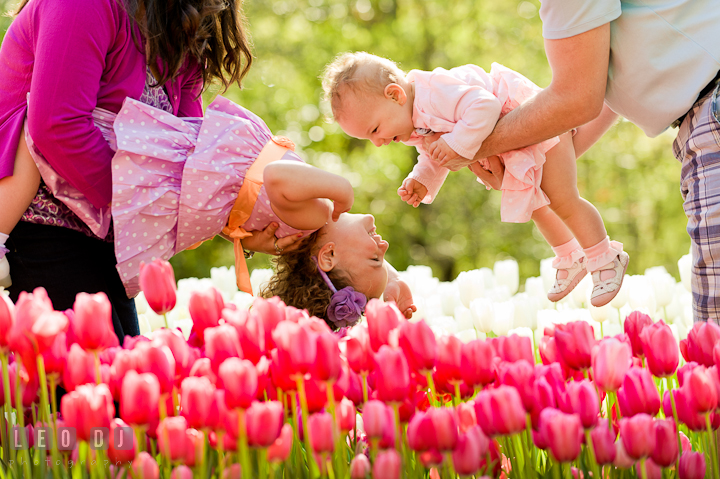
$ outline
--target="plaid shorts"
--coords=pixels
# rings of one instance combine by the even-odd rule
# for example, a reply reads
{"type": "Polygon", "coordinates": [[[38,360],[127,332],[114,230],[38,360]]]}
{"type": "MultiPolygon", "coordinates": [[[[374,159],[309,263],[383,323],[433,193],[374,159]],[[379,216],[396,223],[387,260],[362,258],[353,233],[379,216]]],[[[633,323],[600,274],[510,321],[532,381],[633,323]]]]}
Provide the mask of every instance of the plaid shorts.
{"type": "Polygon", "coordinates": [[[682,163],[681,178],[681,190],[684,202],[683,207],[688,219],[687,230],[692,242],[692,288],[694,321],[710,320],[720,321],[720,120],[720,112],[718,96],[719,83],[717,87],[695,103],[680,126],[678,134],[673,146],[673,154],[682,163]]]}

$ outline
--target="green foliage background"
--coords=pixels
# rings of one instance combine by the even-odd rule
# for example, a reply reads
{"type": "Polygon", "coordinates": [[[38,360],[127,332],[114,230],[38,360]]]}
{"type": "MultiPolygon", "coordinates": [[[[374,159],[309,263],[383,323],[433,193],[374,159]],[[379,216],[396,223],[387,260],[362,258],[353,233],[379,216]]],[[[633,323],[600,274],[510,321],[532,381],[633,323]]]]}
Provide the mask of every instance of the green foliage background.
{"type": "MultiPolygon", "coordinates": [[[[544,53],[538,0],[284,0],[274,1],[246,0],[245,7],[256,59],[241,89],[234,87],[223,95],[259,114],[276,133],[289,135],[299,146],[308,163],[348,177],[355,188],[354,212],[374,213],[379,232],[392,244],[386,258],[401,271],[411,264],[429,264],[438,278],[451,281],[460,271],[493,265],[496,260],[511,257],[519,261],[521,278],[539,275],[539,260],[553,254],[532,224],[504,224],[499,221],[500,192],[485,190],[468,170],[451,174],[434,203],[414,209],[401,201],[395,191],[413,166],[416,151],[399,143],[376,149],[370,142],[351,139],[326,119],[327,107],[321,103],[322,89],[318,78],[325,65],[339,52],[363,50],[393,59],[404,69],[430,69],[474,63],[488,70],[494,61],[520,72],[541,86],[548,86],[552,76],[544,53]]],[[[577,161],[580,193],[599,208],[611,238],[623,242],[631,257],[628,273],[637,274],[652,266],[663,265],[677,278],[677,260],[690,249],[679,188],[680,165],[671,154],[672,130],[654,139],[646,138],[640,129],[625,120],[613,127],[590,151],[577,161]]],[[[233,264],[231,244],[217,238],[194,251],[186,251],[173,259],[177,277],[208,276],[210,267],[233,264]]],[[[268,257],[260,255],[251,261],[251,267],[268,267],[268,257]]],[[[218,92],[213,88],[203,96],[207,105],[218,92]]],[[[1,31],[5,31],[10,20],[4,17],[1,31]]]]}

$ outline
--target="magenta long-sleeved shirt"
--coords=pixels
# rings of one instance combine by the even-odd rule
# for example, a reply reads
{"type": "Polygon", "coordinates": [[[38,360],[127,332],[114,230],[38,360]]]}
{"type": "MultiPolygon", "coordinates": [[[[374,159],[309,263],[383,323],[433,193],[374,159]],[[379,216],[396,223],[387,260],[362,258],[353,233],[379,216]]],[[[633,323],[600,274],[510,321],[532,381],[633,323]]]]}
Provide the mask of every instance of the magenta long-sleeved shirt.
{"type": "MultiPolygon", "coordinates": [[[[93,205],[99,208],[111,202],[111,177],[110,164],[113,152],[92,120],[92,110],[99,107],[118,113],[125,97],[139,99],[144,89],[146,72],[145,55],[132,39],[132,23],[120,0],[31,0],[10,26],[0,48],[0,179],[12,175],[17,145],[26,115],[30,134],[39,150],[58,173],[82,192],[93,205]]],[[[202,101],[198,96],[202,89],[202,76],[196,63],[187,62],[175,80],[165,85],[176,116],[202,116],[202,101]]]]}

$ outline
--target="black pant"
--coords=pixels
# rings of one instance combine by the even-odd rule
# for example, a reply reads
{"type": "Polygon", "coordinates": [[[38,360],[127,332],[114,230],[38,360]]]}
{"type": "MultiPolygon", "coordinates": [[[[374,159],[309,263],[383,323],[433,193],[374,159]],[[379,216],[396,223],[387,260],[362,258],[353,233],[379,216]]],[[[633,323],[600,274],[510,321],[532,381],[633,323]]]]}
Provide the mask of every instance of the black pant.
{"type": "Polygon", "coordinates": [[[21,291],[30,291],[41,286],[46,289],[55,309],[61,311],[72,308],[77,294],[81,292],[93,293],[104,292],[108,297],[112,305],[112,319],[115,332],[122,346],[125,335],[135,336],[140,334],[134,300],[127,297],[118,273],[115,267],[116,262],[113,244],[89,237],[79,232],[61,227],[20,222],[11,233],[7,246],[10,252],[7,256],[10,266],[12,285],[9,289],[12,301],[16,302],[21,291]]]}

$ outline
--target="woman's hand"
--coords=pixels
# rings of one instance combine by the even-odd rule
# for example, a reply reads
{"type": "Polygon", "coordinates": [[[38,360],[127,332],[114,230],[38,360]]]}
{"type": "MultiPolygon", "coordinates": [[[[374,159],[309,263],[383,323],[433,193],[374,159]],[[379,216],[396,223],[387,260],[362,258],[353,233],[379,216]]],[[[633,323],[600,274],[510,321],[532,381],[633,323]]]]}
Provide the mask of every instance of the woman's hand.
{"type": "Polygon", "coordinates": [[[405,282],[398,278],[392,278],[389,281],[384,292],[384,301],[394,301],[399,309],[406,319],[412,318],[413,313],[417,311],[417,307],[414,305],[411,291],[409,287],[405,282]]]}
{"type": "Polygon", "coordinates": [[[278,223],[273,222],[267,226],[263,231],[253,231],[252,236],[242,239],[243,248],[252,251],[273,255],[277,255],[296,250],[299,246],[302,237],[301,233],[284,237],[276,240],[275,233],[279,227],[278,223]]]}
{"type": "Polygon", "coordinates": [[[504,166],[499,157],[497,156],[492,156],[487,158],[490,169],[488,170],[484,169],[479,161],[469,165],[468,167],[487,187],[500,191],[504,175],[504,166]]]}

